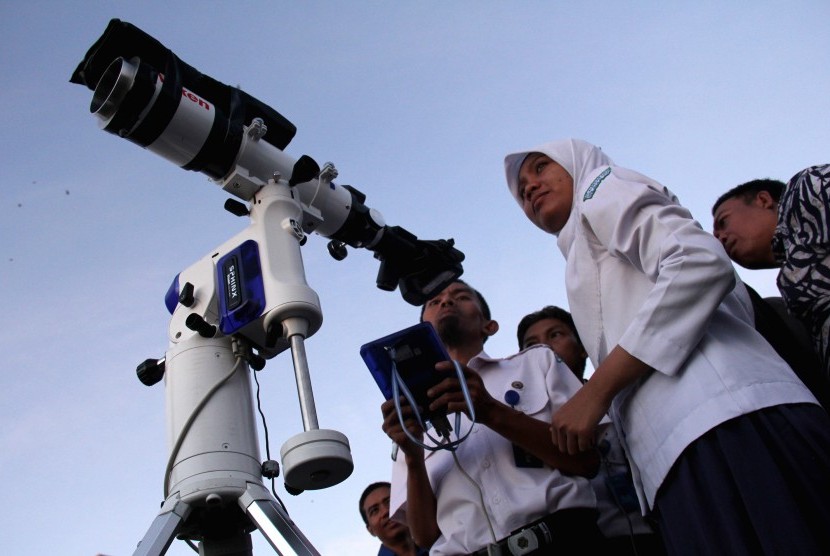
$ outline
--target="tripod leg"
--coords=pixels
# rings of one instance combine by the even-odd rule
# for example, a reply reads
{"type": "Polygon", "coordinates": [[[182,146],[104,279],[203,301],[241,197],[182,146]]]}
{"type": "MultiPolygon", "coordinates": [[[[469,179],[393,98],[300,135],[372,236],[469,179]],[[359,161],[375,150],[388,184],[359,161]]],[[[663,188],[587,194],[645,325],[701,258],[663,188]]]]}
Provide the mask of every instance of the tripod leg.
{"type": "Polygon", "coordinates": [[[154,520],[147,532],[138,545],[132,556],[160,556],[165,554],[176,535],[181,525],[191,511],[191,507],[176,496],[165,501],[160,512],[154,520]]]}
{"type": "Polygon", "coordinates": [[[240,505],[278,554],[282,556],[320,556],[319,552],[316,550],[264,486],[252,483],[248,483],[247,489],[239,499],[240,505]]]}

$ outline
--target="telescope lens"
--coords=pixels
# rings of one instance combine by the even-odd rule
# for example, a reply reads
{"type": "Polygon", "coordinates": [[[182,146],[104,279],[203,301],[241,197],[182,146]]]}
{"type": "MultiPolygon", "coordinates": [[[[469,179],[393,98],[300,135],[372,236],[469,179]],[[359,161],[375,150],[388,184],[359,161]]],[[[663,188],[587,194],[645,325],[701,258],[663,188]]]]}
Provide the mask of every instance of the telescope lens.
{"type": "Polygon", "coordinates": [[[90,112],[103,120],[109,120],[115,113],[134,83],[137,66],[126,61],[122,58],[116,58],[108,67],[101,76],[95,88],[90,106],[90,112]]]}

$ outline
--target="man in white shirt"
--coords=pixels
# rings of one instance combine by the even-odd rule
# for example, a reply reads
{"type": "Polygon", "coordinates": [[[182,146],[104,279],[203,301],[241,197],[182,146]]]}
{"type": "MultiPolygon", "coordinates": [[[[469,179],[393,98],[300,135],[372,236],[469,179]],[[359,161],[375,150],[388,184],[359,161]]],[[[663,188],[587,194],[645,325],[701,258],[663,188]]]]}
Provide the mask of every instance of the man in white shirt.
{"type": "MultiPolygon", "coordinates": [[[[579,389],[580,383],[550,350],[541,346],[504,359],[493,359],[483,352],[484,341],[498,331],[498,323],[491,318],[483,297],[466,283],[455,282],[425,304],[421,320],[432,323],[452,359],[460,363],[477,418],[474,424],[468,419],[468,409],[452,362],[439,363],[436,368],[448,377],[428,391],[431,411],[462,412],[456,436],[472,427],[472,431],[453,453],[446,450],[426,451],[408,438],[401,427],[393,399],[383,403],[384,430],[400,447],[392,475],[391,514],[407,522],[418,546],[431,546],[431,555],[464,554],[487,554],[488,545],[500,545],[503,554],[563,554],[592,553],[600,536],[596,523],[596,500],[588,480],[578,475],[594,475],[598,461],[595,451],[568,457],[553,446],[548,429],[549,417],[579,389]]],[[[424,435],[407,404],[401,409],[406,427],[416,438],[424,435]]]]}

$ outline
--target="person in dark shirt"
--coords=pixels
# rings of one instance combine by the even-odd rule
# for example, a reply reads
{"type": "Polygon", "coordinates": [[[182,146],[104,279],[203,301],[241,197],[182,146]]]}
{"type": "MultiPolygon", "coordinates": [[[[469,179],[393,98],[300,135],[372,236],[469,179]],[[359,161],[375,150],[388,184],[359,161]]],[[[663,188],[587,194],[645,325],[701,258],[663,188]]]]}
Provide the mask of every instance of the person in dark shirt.
{"type": "Polygon", "coordinates": [[[408,527],[402,523],[389,519],[390,482],[375,482],[365,488],[359,500],[359,511],[369,533],[380,540],[382,544],[377,556],[428,556],[428,550],[418,548],[411,537],[408,527]]]}
{"type": "Polygon", "coordinates": [[[742,266],[749,269],[780,268],[777,285],[789,313],[798,318],[809,332],[816,353],[821,363],[822,381],[830,386],[830,165],[818,165],[801,171],[791,178],[786,186],[780,181],[767,179],[755,180],[737,186],[720,197],[713,206],[714,234],[723,244],[730,258],[742,266]]]}

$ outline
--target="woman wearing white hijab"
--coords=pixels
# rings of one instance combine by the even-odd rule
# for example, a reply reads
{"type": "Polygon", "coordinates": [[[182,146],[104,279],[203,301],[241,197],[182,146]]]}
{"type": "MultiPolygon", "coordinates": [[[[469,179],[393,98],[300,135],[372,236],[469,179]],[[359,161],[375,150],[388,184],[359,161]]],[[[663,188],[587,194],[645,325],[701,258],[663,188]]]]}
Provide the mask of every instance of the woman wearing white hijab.
{"type": "Polygon", "coordinates": [[[720,243],[700,226],[667,188],[642,174],[616,166],[600,149],[582,140],[555,141],[505,157],[507,184],[528,218],[542,230],[558,236],[557,244],[566,260],[566,289],[576,326],[596,370],[584,387],[552,417],[552,440],[561,450],[573,453],[592,448],[596,424],[608,411],[626,448],[643,513],[653,508],[670,554],[821,554],[830,552],[830,419],[795,375],[755,330],[750,300],[720,243]]]}

